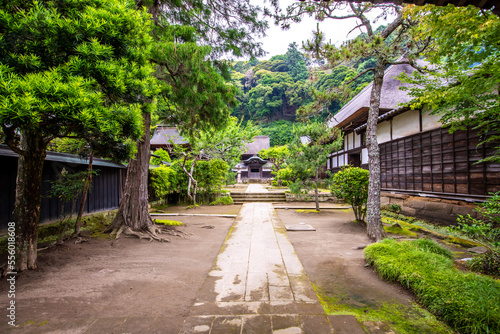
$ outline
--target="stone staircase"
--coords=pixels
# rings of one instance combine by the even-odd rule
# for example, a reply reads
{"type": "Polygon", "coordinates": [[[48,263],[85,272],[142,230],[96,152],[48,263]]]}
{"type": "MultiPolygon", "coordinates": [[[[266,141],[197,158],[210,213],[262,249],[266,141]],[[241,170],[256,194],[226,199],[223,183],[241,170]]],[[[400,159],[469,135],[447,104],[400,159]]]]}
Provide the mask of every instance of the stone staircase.
{"type": "Polygon", "coordinates": [[[263,193],[251,193],[231,192],[231,196],[236,204],[237,203],[261,202],[286,202],[286,197],[285,193],[269,193],[271,192],[263,193]]]}

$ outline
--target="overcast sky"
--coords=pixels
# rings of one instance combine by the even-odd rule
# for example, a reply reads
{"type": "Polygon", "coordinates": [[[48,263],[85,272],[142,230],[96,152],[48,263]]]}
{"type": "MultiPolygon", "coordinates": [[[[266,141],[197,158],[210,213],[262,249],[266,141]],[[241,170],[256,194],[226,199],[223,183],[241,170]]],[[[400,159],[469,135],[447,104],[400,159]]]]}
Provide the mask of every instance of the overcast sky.
{"type": "MultiPolygon", "coordinates": [[[[301,48],[303,40],[312,39],[312,31],[315,31],[317,27],[317,21],[307,16],[299,23],[292,24],[289,30],[283,31],[279,26],[275,26],[271,21],[269,30],[268,28],[267,36],[258,40],[263,43],[263,48],[269,54],[259,59],[268,59],[275,55],[285,54],[289,44],[295,41],[301,48]]],[[[356,37],[360,32],[359,28],[347,35],[356,25],[356,19],[335,20],[331,19],[327,19],[319,23],[320,30],[324,32],[325,40],[333,43],[338,46],[344,41],[356,37]]],[[[281,0],[280,4],[282,8],[296,0],[281,0]]],[[[268,5],[268,3],[264,4],[264,0],[252,0],[252,3],[262,6],[268,5]]],[[[386,21],[377,22],[377,26],[381,24],[387,24],[386,21]]]]}

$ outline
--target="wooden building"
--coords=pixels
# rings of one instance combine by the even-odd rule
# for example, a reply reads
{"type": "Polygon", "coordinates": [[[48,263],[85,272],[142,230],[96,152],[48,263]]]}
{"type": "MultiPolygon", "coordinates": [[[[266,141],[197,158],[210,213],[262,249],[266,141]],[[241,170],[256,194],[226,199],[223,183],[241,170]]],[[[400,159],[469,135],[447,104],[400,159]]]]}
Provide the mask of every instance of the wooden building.
{"type": "MultiPolygon", "coordinates": [[[[91,190],[88,195],[85,207],[84,212],[88,213],[116,209],[118,208],[126,175],[126,166],[94,157],[93,168],[99,174],[93,177],[92,186],[91,190]]],[[[44,164],[42,176],[42,181],[41,222],[51,221],[60,218],[62,204],[60,200],[56,198],[51,198],[47,196],[50,186],[49,181],[57,180],[63,168],[70,172],[75,172],[87,169],[88,164],[88,160],[75,155],[52,152],[48,152],[44,164]]],[[[0,184],[2,185],[0,189],[0,230],[6,229],[8,222],[13,220],[13,215],[15,199],[15,193],[17,173],[17,165],[18,155],[5,145],[0,145],[0,184]]],[[[71,204],[67,204],[65,209],[69,212],[71,204]]]]}
{"type": "MultiPolygon", "coordinates": [[[[431,114],[430,109],[412,110],[397,105],[410,101],[410,96],[398,88],[403,84],[395,77],[402,72],[411,73],[414,69],[408,65],[394,65],[386,70],[381,98],[380,115],[378,119],[377,137],[380,147],[381,173],[381,189],[387,194],[395,194],[452,200],[481,201],[487,198],[489,193],[500,191],[500,164],[491,162],[477,163],[482,159],[493,155],[498,143],[478,144],[483,139],[477,130],[469,129],[452,133],[439,122],[440,116],[431,114]]],[[[368,168],[368,153],[365,143],[365,133],[369,102],[372,85],[370,84],[348,103],[329,121],[331,126],[336,126],[344,132],[344,146],[342,150],[331,154],[326,168],[335,173],[342,166],[347,164],[368,168]]]]}
{"type": "Polygon", "coordinates": [[[271,172],[272,164],[266,160],[258,156],[258,152],[261,150],[270,148],[270,140],[269,136],[255,136],[253,141],[247,144],[245,152],[241,156],[241,161],[233,168],[233,172],[241,173],[240,174],[242,182],[265,182],[272,177],[271,172]]]}

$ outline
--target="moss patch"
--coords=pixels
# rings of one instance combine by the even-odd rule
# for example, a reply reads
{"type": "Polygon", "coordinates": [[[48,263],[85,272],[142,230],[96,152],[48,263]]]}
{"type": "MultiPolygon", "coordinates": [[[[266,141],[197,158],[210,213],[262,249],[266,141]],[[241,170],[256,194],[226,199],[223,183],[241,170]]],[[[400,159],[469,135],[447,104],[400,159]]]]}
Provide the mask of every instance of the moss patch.
{"type": "Polygon", "coordinates": [[[185,224],[181,222],[177,221],[169,220],[154,220],[155,224],[161,224],[167,226],[184,226],[185,224]]]}
{"type": "Polygon", "coordinates": [[[395,332],[403,334],[424,333],[455,333],[450,329],[439,321],[430,313],[416,304],[409,306],[399,304],[383,303],[381,307],[375,308],[364,307],[362,308],[356,308],[340,303],[337,299],[324,294],[321,289],[313,285],[317,295],[326,313],[330,315],[353,315],[361,324],[366,326],[371,322],[382,323],[386,325],[395,332]]]}
{"type": "Polygon", "coordinates": [[[301,213],[318,213],[321,211],[317,210],[301,209],[299,209],[294,212],[301,213]]]}
{"type": "Polygon", "coordinates": [[[418,236],[418,234],[407,229],[403,228],[393,225],[389,226],[383,226],[384,230],[388,233],[398,235],[404,236],[412,238],[417,238],[418,236]]]}

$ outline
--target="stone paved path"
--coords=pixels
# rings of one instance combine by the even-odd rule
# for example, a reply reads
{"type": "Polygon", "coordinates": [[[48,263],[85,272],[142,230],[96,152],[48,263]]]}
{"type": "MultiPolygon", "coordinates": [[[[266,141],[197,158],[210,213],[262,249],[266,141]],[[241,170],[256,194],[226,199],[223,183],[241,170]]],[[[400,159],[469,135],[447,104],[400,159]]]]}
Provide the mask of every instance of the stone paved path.
{"type": "Polygon", "coordinates": [[[248,193],[265,193],[269,192],[268,190],[264,188],[262,184],[249,184],[245,192],[248,193]]]}
{"type": "Polygon", "coordinates": [[[244,204],[236,221],[199,293],[196,301],[180,333],[291,333],[332,333],[336,323],[343,323],[335,333],[345,332],[350,334],[364,333],[354,319],[328,316],[324,313],[311,284],[286,234],[283,225],[277,217],[272,205],[268,203],[251,203],[244,204]]]}

